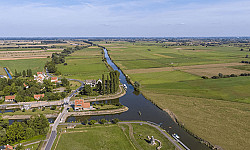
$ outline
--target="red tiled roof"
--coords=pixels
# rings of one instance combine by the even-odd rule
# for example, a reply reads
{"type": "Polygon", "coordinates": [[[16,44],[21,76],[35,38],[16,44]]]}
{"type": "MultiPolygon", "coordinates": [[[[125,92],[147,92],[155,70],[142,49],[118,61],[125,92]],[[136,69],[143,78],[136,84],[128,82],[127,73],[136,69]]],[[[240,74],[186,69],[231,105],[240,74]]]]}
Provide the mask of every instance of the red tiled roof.
{"type": "Polygon", "coordinates": [[[6,146],[5,144],[5,149],[8,150],[13,150],[13,146],[11,146],[7,144],[6,146]]]}
{"type": "Polygon", "coordinates": [[[11,99],[15,99],[16,96],[14,95],[12,96],[5,96],[5,100],[11,99]]]}
{"type": "Polygon", "coordinates": [[[42,72],[37,72],[37,75],[42,74],[42,72]]]}
{"type": "Polygon", "coordinates": [[[90,103],[88,102],[89,103],[84,103],[84,100],[75,100],[75,107],[81,107],[86,108],[90,108],[90,103]],[[81,105],[79,106],[76,105],[81,105]]]}
{"type": "Polygon", "coordinates": [[[34,95],[34,99],[41,99],[39,98],[44,97],[44,94],[37,94],[39,95],[34,95]]]}
{"type": "Polygon", "coordinates": [[[59,78],[55,77],[51,77],[51,80],[57,80],[59,78]]]}

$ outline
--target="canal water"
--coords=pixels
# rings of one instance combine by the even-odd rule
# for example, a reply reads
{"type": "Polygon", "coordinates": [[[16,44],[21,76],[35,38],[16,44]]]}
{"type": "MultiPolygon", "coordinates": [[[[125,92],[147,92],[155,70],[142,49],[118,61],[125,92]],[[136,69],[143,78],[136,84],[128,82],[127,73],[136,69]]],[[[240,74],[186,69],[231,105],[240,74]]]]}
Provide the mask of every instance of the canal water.
{"type": "Polygon", "coordinates": [[[119,102],[129,108],[129,110],[123,113],[114,115],[94,116],[73,117],[69,117],[67,118],[67,122],[78,121],[82,121],[85,119],[95,119],[95,120],[104,118],[108,120],[112,120],[114,118],[118,118],[123,121],[128,120],[136,120],[149,121],[154,122],[162,125],[160,126],[164,129],[171,135],[174,133],[178,134],[180,136],[180,140],[188,147],[193,150],[205,150],[209,149],[208,147],[203,144],[202,144],[196,139],[185,131],[174,122],[168,114],[164,111],[163,111],[153,104],[142,95],[142,94],[135,92],[133,86],[129,84],[128,83],[124,74],[117,67],[112,61],[108,55],[108,53],[106,49],[104,49],[105,55],[105,57],[108,63],[114,70],[118,70],[120,73],[120,80],[122,84],[126,84],[128,88],[126,93],[123,97],[119,98],[119,102]],[[141,115],[138,114],[139,110],[141,113],[141,115]]]}

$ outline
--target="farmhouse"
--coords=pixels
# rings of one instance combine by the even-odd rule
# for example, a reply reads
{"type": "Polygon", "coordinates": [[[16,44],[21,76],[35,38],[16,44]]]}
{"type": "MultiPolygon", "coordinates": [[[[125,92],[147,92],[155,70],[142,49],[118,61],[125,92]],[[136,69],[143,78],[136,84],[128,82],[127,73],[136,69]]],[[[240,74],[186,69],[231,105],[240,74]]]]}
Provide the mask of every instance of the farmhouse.
{"type": "Polygon", "coordinates": [[[42,83],[43,83],[43,81],[46,77],[45,73],[41,72],[37,72],[37,75],[34,75],[34,80],[37,80],[37,82],[42,83]]]}
{"type": "Polygon", "coordinates": [[[5,96],[5,102],[11,102],[15,101],[15,97],[17,96],[13,95],[11,96],[5,96]]]}
{"type": "Polygon", "coordinates": [[[44,95],[45,94],[37,94],[39,95],[34,95],[34,99],[39,100],[40,100],[42,96],[43,99],[44,95]]]}
{"type": "Polygon", "coordinates": [[[98,82],[102,83],[102,80],[100,78],[99,80],[95,81],[97,80],[84,80],[85,84],[86,85],[90,85],[91,87],[95,87],[98,83],[98,82]]]}
{"type": "Polygon", "coordinates": [[[58,78],[56,77],[51,77],[51,82],[53,82],[57,83],[58,82],[58,78]]]}
{"type": "Polygon", "coordinates": [[[80,100],[82,99],[78,100],[75,100],[75,102],[74,107],[75,111],[88,110],[89,110],[93,107],[91,107],[89,102],[85,103],[84,100],[80,100]]]}

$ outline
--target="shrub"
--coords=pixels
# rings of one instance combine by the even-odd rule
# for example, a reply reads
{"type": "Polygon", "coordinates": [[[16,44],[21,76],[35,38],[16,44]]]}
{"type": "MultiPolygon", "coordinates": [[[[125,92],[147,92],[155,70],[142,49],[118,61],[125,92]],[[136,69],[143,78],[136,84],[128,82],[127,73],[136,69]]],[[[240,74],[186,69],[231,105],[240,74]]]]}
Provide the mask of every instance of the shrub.
{"type": "Polygon", "coordinates": [[[215,79],[219,79],[219,77],[217,76],[213,76],[210,78],[215,79]]]}
{"type": "Polygon", "coordinates": [[[113,120],[112,118],[112,123],[115,124],[117,124],[120,120],[118,118],[114,118],[113,120]]]}
{"type": "Polygon", "coordinates": [[[55,110],[56,108],[56,106],[54,105],[50,107],[50,110],[55,110]]]}
{"type": "Polygon", "coordinates": [[[89,123],[91,125],[95,124],[96,122],[96,120],[90,120],[89,123]]]}
{"type": "Polygon", "coordinates": [[[203,76],[200,78],[207,79],[209,78],[207,76],[203,76]]]}
{"type": "Polygon", "coordinates": [[[103,118],[103,119],[100,120],[101,125],[102,124],[104,124],[108,121],[107,120],[103,118]]]}
{"type": "Polygon", "coordinates": [[[34,108],[33,107],[32,112],[34,112],[38,109],[34,108]]]}
{"type": "Polygon", "coordinates": [[[46,110],[45,109],[45,107],[42,107],[42,111],[46,110]]]}

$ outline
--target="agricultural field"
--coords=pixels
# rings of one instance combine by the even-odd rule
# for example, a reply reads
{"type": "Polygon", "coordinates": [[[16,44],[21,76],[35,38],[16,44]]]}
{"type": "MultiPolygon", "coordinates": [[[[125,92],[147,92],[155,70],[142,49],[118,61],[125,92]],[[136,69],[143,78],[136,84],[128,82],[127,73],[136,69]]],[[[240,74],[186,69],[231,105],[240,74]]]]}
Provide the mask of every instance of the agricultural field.
{"type": "Polygon", "coordinates": [[[102,77],[102,74],[108,74],[109,71],[106,66],[102,60],[102,50],[99,48],[88,48],[81,50],[77,51],[70,55],[71,56],[66,57],[66,61],[67,65],[62,64],[58,65],[57,66],[58,69],[62,74],[64,76],[67,78],[84,80],[89,79],[98,79],[102,77]]]}
{"type": "Polygon", "coordinates": [[[0,67],[7,67],[9,68],[11,73],[14,74],[16,68],[17,72],[20,72],[24,70],[31,69],[33,73],[36,73],[37,71],[41,71],[40,72],[44,70],[44,67],[45,63],[50,59],[46,58],[39,58],[35,59],[26,59],[10,60],[0,60],[0,67]]]}
{"type": "Polygon", "coordinates": [[[210,142],[215,145],[218,145],[225,149],[243,149],[250,146],[248,141],[249,137],[249,133],[250,103],[250,96],[249,92],[250,84],[250,77],[244,76],[227,78],[211,79],[212,76],[218,76],[219,73],[226,75],[246,73],[250,73],[250,66],[240,63],[242,60],[249,61],[250,59],[245,57],[250,54],[250,51],[240,51],[241,48],[227,45],[219,46],[170,46],[165,43],[144,42],[139,42],[131,43],[122,41],[110,42],[95,42],[106,47],[113,61],[131,78],[132,82],[139,81],[141,85],[141,92],[149,99],[164,110],[173,112],[181,123],[189,130],[200,137],[210,142]],[[210,79],[202,79],[201,76],[206,76],[210,79]]]}

